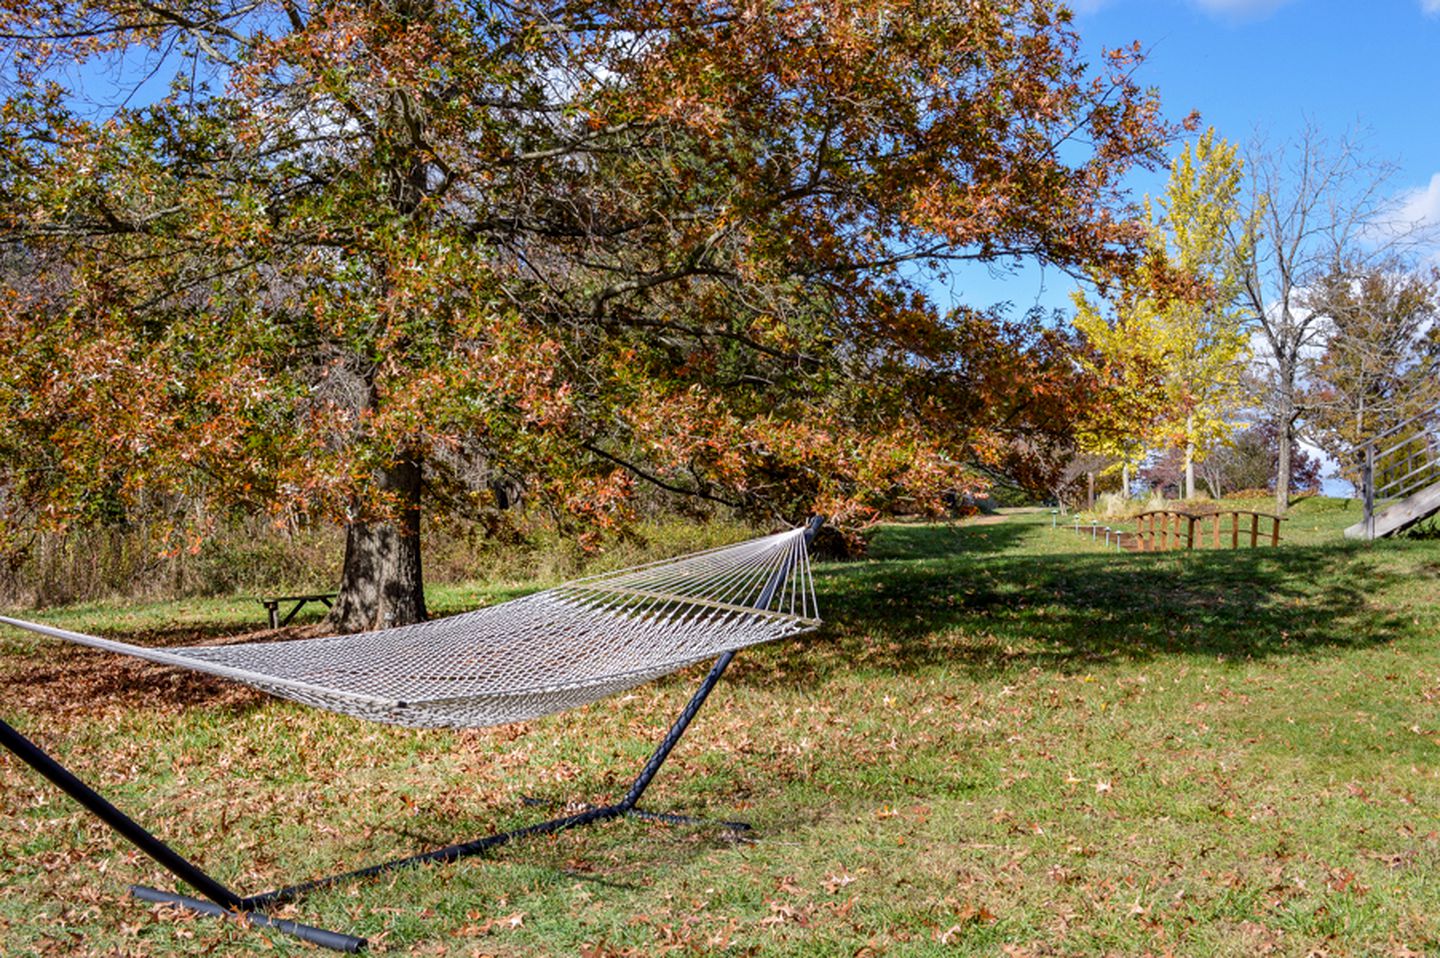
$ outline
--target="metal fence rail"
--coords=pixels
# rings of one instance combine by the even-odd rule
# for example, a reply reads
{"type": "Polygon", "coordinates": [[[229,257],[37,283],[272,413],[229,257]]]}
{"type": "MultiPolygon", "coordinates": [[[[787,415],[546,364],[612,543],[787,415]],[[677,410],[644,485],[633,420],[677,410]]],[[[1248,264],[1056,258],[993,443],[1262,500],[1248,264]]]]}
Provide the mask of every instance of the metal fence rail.
{"type": "Polygon", "coordinates": [[[1389,504],[1403,499],[1440,481],[1440,407],[1436,407],[1398,423],[1368,440],[1360,450],[1361,470],[1361,490],[1364,507],[1364,522],[1367,538],[1375,538],[1375,515],[1389,504]]]}

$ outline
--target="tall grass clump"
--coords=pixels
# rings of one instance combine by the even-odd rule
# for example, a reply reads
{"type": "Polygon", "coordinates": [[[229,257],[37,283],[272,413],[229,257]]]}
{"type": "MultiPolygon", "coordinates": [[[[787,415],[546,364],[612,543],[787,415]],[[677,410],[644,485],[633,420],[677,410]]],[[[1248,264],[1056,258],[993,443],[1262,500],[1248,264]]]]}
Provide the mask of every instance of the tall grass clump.
{"type": "MultiPolygon", "coordinates": [[[[330,591],[338,581],[344,552],[344,530],[329,524],[285,528],[258,517],[213,523],[213,532],[188,548],[166,548],[152,528],[142,523],[76,528],[64,533],[34,533],[27,549],[0,568],[0,606],[44,608],[113,599],[156,600],[243,595],[255,596],[330,591]]],[[[500,534],[485,534],[473,526],[427,522],[422,529],[426,582],[433,585],[480,581],[501,585],[550,583],[740,541],[763,531],[729,517],[687,518],[656,516],[589,549],[545,519],[519,516],[500,534]]]]}

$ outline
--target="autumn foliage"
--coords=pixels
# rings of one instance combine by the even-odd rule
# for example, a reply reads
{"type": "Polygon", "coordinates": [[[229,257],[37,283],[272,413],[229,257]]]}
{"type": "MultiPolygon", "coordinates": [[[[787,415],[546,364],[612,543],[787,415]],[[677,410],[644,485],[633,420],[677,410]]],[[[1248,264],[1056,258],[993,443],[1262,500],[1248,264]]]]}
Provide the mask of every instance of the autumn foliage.
{"type": "Polygon", "coordinates": [[[588,535],[625,525],[641,486],[792,520],[811,508],[850,518],[936,508],[947,490],[979,487],[986,469],[1042,474],[1087,390],[1059,333],[979,309],[944,309],[926,296],[926,277],[952,263],[1032,256],[1065,269],[1122,269],[1143,236],[1119,184],[1133,163],[1155,163],[1168,134],[1154,96],[1130,82],[1135,51],[1115,51],[1094,69],[1082,62],[1067,11],[1049,0],[971,2],[517,2],[229,3],[3,0],[0,29],[13,48],[0,127],[0,211],[6,254],[0,318],[0,481],[9,523],[87,521],[100,509],[170,508],[179,530],[223,507],[347,523],[355,556],[383,586],[348,624],[420,617],[417,531],[421,502],[495,528],[517,498],[588,535]],[[121,68],[175,78],[165,96],[130,98],[102,78],[121,68]]]}
{"type": "Polygon", "coordinates": [[[1243,167],[1235,147],[1218,138],[1211,128],[1175,158],[1165,192],[1155,203],[1146,203],[1151,235],[1140,268],[1118,278],[1095,272],[1105,295],[1100,304],[1077,294],[1076,326],[1090,349],[1081,362],[1117,394],[1116,401],[1089,405],[1079,432],[1082,448],[1136,466],[1147,453],[1179,452],[1183,465],[1180,487],[1186,496],[1194,496],[1194,466],[1212,452],[1225,447],[1239,427],[1235,414],[1250,399],[1243,376],[1250,356],[1245,318],[1239,304],[1243,267],[1253,224],[1241,215],[1238,198],[1243,167]]]}

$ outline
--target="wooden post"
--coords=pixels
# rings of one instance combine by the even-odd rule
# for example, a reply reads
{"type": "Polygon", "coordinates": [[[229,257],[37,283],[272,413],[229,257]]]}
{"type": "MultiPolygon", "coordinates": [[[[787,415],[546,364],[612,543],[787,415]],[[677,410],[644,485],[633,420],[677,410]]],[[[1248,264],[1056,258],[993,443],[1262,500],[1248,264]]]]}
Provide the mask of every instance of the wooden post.
{"type": "Polygon", "coordinates": [[[1259,517],[1257,513],[1251,513],[1251,540],[1250,544],[1252,548],[1256,547],[1258,543],[1258,519],[1259,517]]]}
{"type": "Polygon", "coordinates": [[[1196,517],[1192,516],[1186,516],[1187,531],[1186,548],[1189,550],[1194,550],[1195,528],[1196,517]]]}
{"type": "Polygon", "coordinates": [[[1238,536],[1239,512],[1231,512],[1232,524],[1231,549],[1238,549],[1238,536]]]}
{"type": "Polygon", "coordinates": [[[1272,516],[1272,529],[1271,546],[1278,546],[1280,539],[1280,518],[1272,516]]]}
{"type": "Polygon", "coordinates": [[[1213,525],[1212,546],[1217,549],[1220,547],[1220,530],[1222,517],[1222,513],[1216,512],[1213,517],[1213,525]]]}

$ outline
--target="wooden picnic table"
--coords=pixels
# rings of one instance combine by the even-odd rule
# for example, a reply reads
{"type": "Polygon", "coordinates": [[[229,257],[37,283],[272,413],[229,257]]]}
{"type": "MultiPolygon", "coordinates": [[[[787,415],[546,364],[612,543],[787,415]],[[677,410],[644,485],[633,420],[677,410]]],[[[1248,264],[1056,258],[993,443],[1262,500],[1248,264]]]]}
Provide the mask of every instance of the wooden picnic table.
{"type": "Polygon", "coordinates": [[[330,609],[338,593],[333,592],[270,597],[262,597],[258,599],[268,612],[269,628],[275,629],[289,624],[301,609],[311,602],[318,602],[330,609]],[[296,603],[283,618],[280,617],[280,607],[282,603],[292,603],[296,603]]]}

